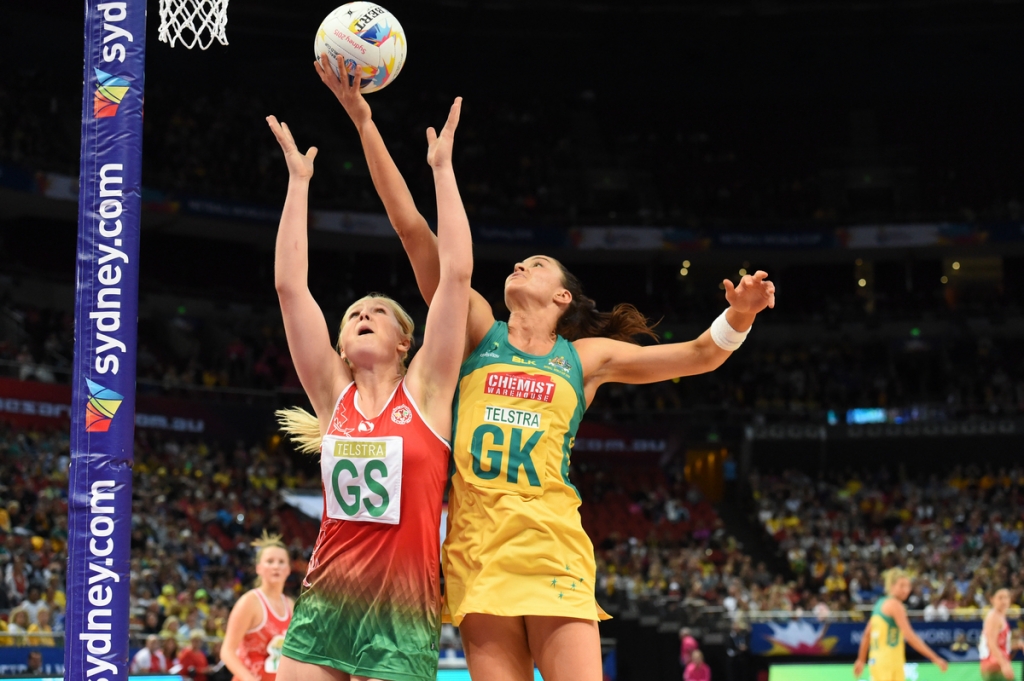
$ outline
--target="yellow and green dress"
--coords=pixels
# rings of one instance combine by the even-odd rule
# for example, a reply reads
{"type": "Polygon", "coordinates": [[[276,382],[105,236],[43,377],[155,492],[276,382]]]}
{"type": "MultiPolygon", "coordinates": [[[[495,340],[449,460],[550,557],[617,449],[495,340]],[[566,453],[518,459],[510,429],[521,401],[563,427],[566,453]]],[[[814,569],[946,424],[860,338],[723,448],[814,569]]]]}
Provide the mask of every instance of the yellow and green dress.
{"type": "Polygon", "coordinates": [[[872,681],[904,681],[905,651],[905,645],[902,633],[894,619],[882,613],[882,607],[889,597],[883,597],[876,602],[870,620],[870,644],[869,661],[870,677],[872,681]]]}
{"type": "Polygon", "coordinates": [[[458,626],[466,614],[477,613],[505,616],[533,615],[571,617],[591,620],[608,619],[595,600],[596,569],[593,545],[583,529],[579,512],[580,496],[568,477],[572,445],[586,407],[581,364],[573,344],[559,336],[551,352],[542,356],[523,353],[509,344],[507,324],[497,321],[462,366],[454,406],[452,474],[446,539],[442,551],[445,586],[445,616],[458,626]]]}

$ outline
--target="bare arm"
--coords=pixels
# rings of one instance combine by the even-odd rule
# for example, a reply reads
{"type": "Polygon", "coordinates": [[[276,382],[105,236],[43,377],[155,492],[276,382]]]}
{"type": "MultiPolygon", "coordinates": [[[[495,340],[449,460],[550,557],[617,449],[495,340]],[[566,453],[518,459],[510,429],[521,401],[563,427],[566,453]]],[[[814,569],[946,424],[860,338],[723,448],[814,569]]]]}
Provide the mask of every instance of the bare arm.
{"type": "Polygon", "coordinates": [[[858,651],[858,655],[854,667],[854,676],[859,679],[865,666],[870,645],[870,640],[871,624],[869,620],[864,630],[858,651]]]}
{"type": "MultiPolygon", "coordinates": [[[[314,64],[322,81],[333,92],[352,120],[358,132],[374,186],[383,203],[392,225],[400,239],[412,266],[421,295],[428,306],[432,303],[438,289],[441,277],[441,267],[437,238],[418,209],[403,177],[390,155],[379,131],[373,121],[371,109],[361,94],[356,80],[346,83],[339,79],[327,61],[327,55],[321,55],[321,60],[314,64]]],[[[475,290],[471,290],[469,307],[470,315],[466,340],[467,353],[479,343],[494,323],[493,313],[487,301],[475,290]]],[[[345,68],[339,56],[339,72],[345,68]]]]}
{"type": "Polygon", "coordinates": [[[933,651],[914,631],[903,605],[894,599],[890,599],[883,607],[883,612],[894,619],[902,634],[906,643],[939,667],[944,671],[948,665],[946,661],[933,651]]]}
{"type": "Polygon", "coordinates": [[[412,362],[409,372],[410,385],[432,425],[441,432],[449,432],[451,428],[451,402],[454,395],[463,356],[473,262],[472,243],[468,219],[462,203],[451,162],[451,150],[461,108],[461,97],[452,106],[446,124],[438,137],[432,127],[426,131],[429,143],[428,162],[433,170],[438,207],[439,283],[432,303],[429,308],[423,346],[412,362]]]}
{"type": "Polygon", "coordinates": [[[234,676],[243,681],[261,681],[245,665],[243,661],[237,655],[238,648],[246,632],[258,626],[262,616],[261,607],[254,596],[249,592],[242,596],[232,609],[227,623],[220,653],[221,659],[234,676]]]}
{"type": "Polygon", "coordinates": [[[284,152],[289,169],[290,178],[275,247],[275,284],[279,299],[289,348],[297,374],[317,415],[321,416],[329,412],[342,383],[351,380],[350,372],[333,347],[324,315],[308,289],[308,253],[307,232],[308,186],[313,173],[313,162],[317,148],[312,148],[304,155],[298,151],[288,127],[271,116],[267,120],[284,152]]]}
{"type": "MultiPolygon", "coordinates": [[[[601,338],[580,339],[574,343],[583,364],[586,397],[589,404],[600,385],[610,382],[637,384],[653,383],[677,377],[695,375],[712,371],[722,365],[732,353],[719,347],[713,340],[709,329],[696,339],[688,342],[643,347],[624,342],[601,338]]],[[[726,296],[731,305],[725,312],[727,323],[737,332],[748,331],[758,313],[767,307],[774,307],[775,288],[765,272],[758,271],[755,275],[746,275],[736,288],[727,279],[726,296]]]]}
{"type": "MultiPolygon", "coordinates": [[[[359,79],[352,78],[348,83],[342,81],[330,66],[327,55],[323,53],[319,61],[313,63],[322,81],[334,94],[350,117],[358,132],[374,186],[384,205],[387,214],[396,232],[402,240],[407,252],[422,254],[415,271],[422,295],[429,305],[440,279],[440,267],[438,258],[436,238],[418,209],[405,181],[393,160],[372,118],[372,111],[360,92],[359,79]]],[[[345,72],[344,59],[340,54],[337,58],[339,72],[345,72]]]]}

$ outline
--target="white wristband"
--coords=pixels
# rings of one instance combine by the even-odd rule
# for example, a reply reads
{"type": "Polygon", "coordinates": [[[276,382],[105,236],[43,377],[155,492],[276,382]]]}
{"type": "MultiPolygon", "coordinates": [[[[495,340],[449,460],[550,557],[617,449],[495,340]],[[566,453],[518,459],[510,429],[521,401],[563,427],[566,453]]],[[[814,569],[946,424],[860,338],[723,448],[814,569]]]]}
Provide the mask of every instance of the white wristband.
{"type": "Polygon", "coordinates": [[[726,319],[726,313],[724,311],[721,315],[715,319],[710,328],[711,337],[717,346],[726,351],[732,352],[738,349],[742,344],[749,333],[750,329],[743,332],[739,332],[733,329],[726,319]]]}

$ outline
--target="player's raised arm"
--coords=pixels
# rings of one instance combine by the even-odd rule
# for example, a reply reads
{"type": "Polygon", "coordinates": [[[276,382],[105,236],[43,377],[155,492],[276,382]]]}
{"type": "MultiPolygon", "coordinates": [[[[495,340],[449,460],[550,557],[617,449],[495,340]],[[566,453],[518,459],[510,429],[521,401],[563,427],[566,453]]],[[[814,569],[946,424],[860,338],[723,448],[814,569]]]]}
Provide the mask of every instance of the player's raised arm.
{"type": "Polygon", "coordinates": [[[900,630],[906,643],[939,667],[941,671],[945,672],[949,664],[941,657],[916,634],[910,622],[903,604],[893,599],[889,599],[883,607],[883,612],[893,618],[900,630]]]}
{"type": "MultiPolygon", "coordinates": [[[[436,237],[419,211],[404,179],[392,158],[372,118],[372,111],[360,91],[360,79],[347,76],[342,80],[332,67],[326,52],[314,64],[321,81],[332,91],[354,124],[358,132],[374,186],[384,205],[390,221],[409,253],[418,255],[415,269],[418,283],[422,277],[421,292],[429,304],[439,279],[436,237]]],[[[337,55],[338,73],[346,73],[346,68],[343,56],[337,55]]]]}
{"type": "Polygon", "coordinates": [[[350,380],[350,373],[333,346],[323,313],[308,289],[308,251],[307,228],[308,190],[317,149],[312,146],[305,155],[299,152],[288,126],[271,116],[266,119],[284,153],[289,172],[289,183],[275,247],[275,284],[281,307],[288,345],[300,381],[318,417],[330,412],[342,383],[350,380]]]}
{"type": "Polygon", "coordinates": [[[438,207],[438,233],[439,283],[427,316],[423,347],[413,360],[409,370],[410,388],[418,394],[418,400],[427,417],[443,433],[451,428],[451,405],[459,375],[459,368],[463,359],[463,343],[465,338],[473,263],[472,243],[468,219],[459,192],[452,164],[452,147],[461,109],[461,98],[457,98],[451,108],[447,122],[439,135],[430,127],[427,132],[429,146],[427,160],[433,171],[438,207]]]}
{"type": "MultiPolygon", "coordinates": [[[[372,118],[372,111],[360,91],[358,78],[351,78],[349,83],[340,78],[331,67],[327,55],[323,54],[314,65],[322,81],[335,95],[356,126],[374,186],[383,203],[390,221],[401,241],[412,266],[421,295],[428,306],[432,303],[440,281],[440,266],[437,238],[418,209],[405,181],[389,153],[383,139],[372,118]]],[[[469,332],[466,352],[472,349],[487,332],[495,320],[490,306],[479,293],[471,290],[469,332]]],[[[343,57],[338,56],[338,73],[345,72],[343,57]]]]}
{"type": "Polygon", "coordinates": [[[585,388],[589,402],[601,384],[610,382],[644,384],[709,372],[717,368],[740,346],[750,329],[757,314],[775,305],[775,287],[762,270],[752,275],[745,275],[735,287],[729,279],[724,282],[727,300],[731,305],[703,334],[693,341],[644,347],[605,338],[584,338],[576,341],[575,345],[580,355],[586,377],[585,388]]]}

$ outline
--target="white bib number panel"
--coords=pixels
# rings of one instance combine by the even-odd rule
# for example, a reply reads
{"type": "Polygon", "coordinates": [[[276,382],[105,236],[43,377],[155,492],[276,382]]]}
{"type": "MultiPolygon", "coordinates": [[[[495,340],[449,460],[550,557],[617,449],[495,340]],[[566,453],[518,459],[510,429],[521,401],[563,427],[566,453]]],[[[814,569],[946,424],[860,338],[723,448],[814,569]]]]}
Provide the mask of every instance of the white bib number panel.
{"type": "Polygon", "coordinates": [[[398,524],[400,520],[400,508],[403,467],[403,438],[398,436],[363,438],[325,436],[321,446],[321,468],[326,500],[326,510],[328,518],[351,521],[398,524]]]}

